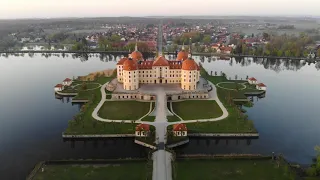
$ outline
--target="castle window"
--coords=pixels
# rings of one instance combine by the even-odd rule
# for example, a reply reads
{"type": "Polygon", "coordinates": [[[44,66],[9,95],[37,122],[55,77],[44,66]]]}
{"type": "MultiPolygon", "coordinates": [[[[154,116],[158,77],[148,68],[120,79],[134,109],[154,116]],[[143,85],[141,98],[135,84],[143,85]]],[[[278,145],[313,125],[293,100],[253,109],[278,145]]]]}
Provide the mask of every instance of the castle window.
{"type": "Polygon", "coordinates": [[[132,80],[129,80],[129,84],[131,81],[132,80]]]}
{"type": "Polygon", "coordinates": [[[191,82],[191,79],[189,79],[189,82],[191,82]]]}

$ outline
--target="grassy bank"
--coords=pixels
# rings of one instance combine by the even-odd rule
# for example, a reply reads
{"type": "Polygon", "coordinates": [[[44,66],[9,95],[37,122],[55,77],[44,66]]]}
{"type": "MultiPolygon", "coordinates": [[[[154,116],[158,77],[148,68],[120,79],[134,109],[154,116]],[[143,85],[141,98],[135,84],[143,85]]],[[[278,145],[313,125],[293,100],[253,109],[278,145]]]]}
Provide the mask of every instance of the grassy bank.
{"type": "Polygon", "coordinates": [[[127,180],[129,176],[131,180],[139,180],[147,178],[146,167],[146,162],[134,162],[130,163],[106,164],[99,164],[93,165],[89,164],[77,165],[78,164],[70,165],[45,165],[43,172],[39,171],[34,178],[34,180],[65,180],[69,179],[84,180],[90,180],[94,179],[99,180],[105,179],[116,180],[127,180]]]}
{"type": "Polygon", "coordinates": [[[289,167],[285,165],[281,165],[278,167],[276,162],[271,160],[235,160],[229,159],[231,160],[180,160],[176,161],[175,167],[177,176],[176,180],[193,180],[197,179],[206,180],[210,180],[214,179],[219,180],[272,180],[291,180],[295,178],[295,174],[290,171],[289,167]]]}
{"type": "Polygon", "coordinates": [[[223,113],[221,109],[218,104],[214,101],[210,100],[211,101],[197,100],[189,100],[187,101],[176,102],[172,103],[173,109],[174,112],[184,120],[206,119],[215,118],[220,117],[223,113]]]}

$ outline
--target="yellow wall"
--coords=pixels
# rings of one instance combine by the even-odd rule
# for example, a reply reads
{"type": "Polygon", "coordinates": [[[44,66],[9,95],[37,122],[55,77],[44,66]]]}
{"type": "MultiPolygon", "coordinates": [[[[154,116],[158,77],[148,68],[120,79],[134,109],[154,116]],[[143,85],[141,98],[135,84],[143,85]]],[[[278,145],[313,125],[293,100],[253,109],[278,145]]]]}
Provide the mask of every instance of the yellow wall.
{"type": "Polygon", "coordinates": [[[124,89],[129,90],[135,90],[139,88],[139,83],[145,83],[150,84],[159,83],[166,84],[181,83],[181,88],[185,90],[196,90],[196,84],[200,78],[200,72],[196,70],[189,71],[178,69],[171,69],[167,66],[157,66],[150,69],[143,69],[132,71],[126,71],[122,70],[123,66],[121,65],[117,65],[117,70],[118,74],[117,76],[118,82],[124,83],[123,84],[124,89]]]}

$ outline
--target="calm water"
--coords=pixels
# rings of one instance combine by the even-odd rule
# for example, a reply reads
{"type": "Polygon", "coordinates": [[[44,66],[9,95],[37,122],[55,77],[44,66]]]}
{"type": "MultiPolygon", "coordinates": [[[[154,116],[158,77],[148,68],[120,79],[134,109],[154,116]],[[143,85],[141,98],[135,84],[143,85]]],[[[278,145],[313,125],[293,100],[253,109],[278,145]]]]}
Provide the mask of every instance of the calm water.
{"type": "MultiPolygon", "coordinates": [[[[60,57],[52,56],[47,58],[37,54],[32,58],[26,55],[22,57],[0,57],[0,80],[1,86],[0,91],[1,95],[0,104],[0,179],[17,180],[24,179],[36,163],[42,160],[76,158],[111,158],[140,157],[145,156],[146,149],[134,144],[131,139],[123,140],[113,140],[89,142],[62,142],[61,133],[67,126],[68,121],[79,111],[79,105],[73,105],[66,100],[62,101],[54,98],[53,86],[67,77],[87,74],[91,72],[115,67],[116,62],[113,56],[84,58],[60,57]]],[[[249,118],[253,120],[260,134],[260,138],[256,140],[218,140],[192,139],[190,144],[177,149],[177,153],[211,153],[257,153],[268,154],[272,152],[283,153],[286,158],[291,161],[305,164],[310,163],[314,154],[313,147],[320,143],[320,124],[319,120],[320,90],[320,73],[317,69],[320,65],[274,61],[255,62],[248,60],[237,63],[236,61],[215,61],[200,57],[195,57],[198,61],[202,61],[205,68],[209,71],[222,71],[233,78],[238,74],[238,79],[253,76],[268,86],[266,97],[262,99],[254,98],[255,107],[248,109],[249,118]]]]}

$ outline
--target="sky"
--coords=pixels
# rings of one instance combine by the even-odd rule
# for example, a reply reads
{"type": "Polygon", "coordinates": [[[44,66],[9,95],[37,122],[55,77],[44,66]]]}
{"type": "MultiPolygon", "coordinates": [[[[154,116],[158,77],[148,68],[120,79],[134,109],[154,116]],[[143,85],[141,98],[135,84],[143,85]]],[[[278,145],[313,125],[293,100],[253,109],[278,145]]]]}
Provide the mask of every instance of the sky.
{"type": "Polygon", "coordinates": [[[219,0],[0,0],[0,19],[35,18],[47,18],[70,17],[94,17],[135,16],[171,16],[222,15],[245,15],[249,16],[254,15],[261,15],[276,16],[280,15],[295,16],[320,16],[320,10],[316,8],[320,7],[320,0],[305,0],[301,1],[295,0],[229,0],[225,1],[219,0]]]}

